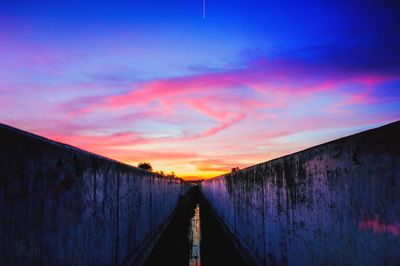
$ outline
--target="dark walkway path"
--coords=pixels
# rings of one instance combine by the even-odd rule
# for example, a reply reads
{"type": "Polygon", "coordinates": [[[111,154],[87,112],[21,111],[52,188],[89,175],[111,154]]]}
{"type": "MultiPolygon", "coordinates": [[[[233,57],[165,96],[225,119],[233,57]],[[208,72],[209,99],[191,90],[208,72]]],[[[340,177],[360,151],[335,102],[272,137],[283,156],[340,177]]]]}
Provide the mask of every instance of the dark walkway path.
{"type": "Polygon", "coordinates": [[[182,198],[176,214],[162,236],[145,264],[147,266],[169,265],[174,266],[181,266],[196,265],[196,259],[198,266],[236,265],[238,266],[245,265],[229,239],[224,232],[202,197],[200,192],[194,188],[186,197],[182,198]],[[198,218],[195,214],[196,207],[200,217],[200,230],[196,226],[198,218]],[[200,247],[196,246],[196,239],[200,241],[200,247]],[[200,258],[195,258],[200,249],[200,258]],[[198,232],[201,239],[197,239],[198,232]]]}

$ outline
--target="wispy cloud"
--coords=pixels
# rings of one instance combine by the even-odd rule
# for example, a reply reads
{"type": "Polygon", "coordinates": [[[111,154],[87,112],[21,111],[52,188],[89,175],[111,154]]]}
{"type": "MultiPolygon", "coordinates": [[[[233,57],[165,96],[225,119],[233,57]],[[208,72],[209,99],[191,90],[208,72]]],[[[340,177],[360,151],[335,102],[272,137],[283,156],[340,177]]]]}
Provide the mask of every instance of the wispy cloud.
{"type": "MultiPolygon", "coordinates": [[[[246,50],[241,46],[230,49],[229,60],[216,58],[216,54],[225,50],[227,44],[217,44],[202,65],[201,60],[207,54],[192,50],[179,52],[184,44],[173,47],[167,42],[158,44],[154,39],[135,33],[114,30],[105,32],[104,38],[99,34],[78,31],[73,39],[78,43],[67,42],[64,46],[65,38],[37,31],[31,36],[32,29],[24,22],[22,31],[8,30],[1,33],[0,60],[0,121],[15,126],[128,163],[135,164],[140,161],[151,161],[158,170],[174,171],[180,176],[212,176],[228,171],[233,167],[243,167],[307,147],[356,130],[395,120],[400,118],[400,73],[397,40],[385,40],[381,33],[348,43],[305,45],[275,49],[251,47],[246,50]],[[166,53],[167,48],[173,49],[175,54],[166,53]],[[366,39],[370,45],[364,45],[366,39]]],[[[0,18],[0,24],[12,23],[13,18],[0,18]]],[[[395,32],[394,27],[388,27],[388,32],[395,32]]],[[[22,28],[11,24],[13,30],[22,28]]]]}

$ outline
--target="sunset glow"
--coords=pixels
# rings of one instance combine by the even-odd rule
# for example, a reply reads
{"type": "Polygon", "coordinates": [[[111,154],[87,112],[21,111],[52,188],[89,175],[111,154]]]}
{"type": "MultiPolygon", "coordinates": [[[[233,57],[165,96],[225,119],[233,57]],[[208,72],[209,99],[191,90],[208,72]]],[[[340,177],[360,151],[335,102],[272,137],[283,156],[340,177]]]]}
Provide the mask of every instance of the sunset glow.
{"type": "Polygon", "coordinates": [[[207,1],[206,17],[203,18],[203,1],[101,1],[91,4],[73,2],[1,1],[0,6],[0,122],[133,165],[143,161],[150,162],[155,170],[172,171],[182,178],[209,178],[229,171],[234,167],[242,168],[309,147],[313,145],[400,119],[400,35],[398,11],[387,3],[374,2],[344,3],[279,3],[264,1],[207,1]]]}

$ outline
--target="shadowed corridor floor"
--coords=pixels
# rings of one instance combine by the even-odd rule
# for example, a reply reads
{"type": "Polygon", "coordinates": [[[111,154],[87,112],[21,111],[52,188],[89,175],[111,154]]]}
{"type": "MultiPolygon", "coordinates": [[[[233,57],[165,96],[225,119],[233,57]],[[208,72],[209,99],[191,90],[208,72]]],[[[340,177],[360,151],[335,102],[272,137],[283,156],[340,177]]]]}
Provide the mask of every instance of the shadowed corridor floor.
{"type": "Polygon", "coordinates": [[[196,188],[189,192],[187,196],[181,198],[179,205],[175,214],[165,231],[144,265],[149,266],[167,265],[176,266],[184,265],[197,266],[238,265],[236,266],[246,265],[241,258],[229,238],[225,233],[206,203],[199,190],[196,188]],[[200,245],[196,245],[199,241],[200,245]]]}

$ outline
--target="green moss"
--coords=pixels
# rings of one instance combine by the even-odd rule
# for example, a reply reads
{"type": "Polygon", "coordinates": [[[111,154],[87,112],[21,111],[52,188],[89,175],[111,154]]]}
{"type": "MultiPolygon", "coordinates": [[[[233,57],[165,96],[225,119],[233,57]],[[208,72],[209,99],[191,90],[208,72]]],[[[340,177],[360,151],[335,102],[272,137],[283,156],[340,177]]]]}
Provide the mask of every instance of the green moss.
{"type": "Polygon", "coordinates": [[[56,164],[56,168],[57,170],[61,170],[63,167],[63,163],[61,158],[58,158],[56,164]]]}
{"type": "Polygon", "coordinates": [[[277,265],[276,259],[276,255],[275,257],[274,253],[270,252],[267,253],[268,261],[268,265],[275,266],[277,265]]]}
{"type": "Polygon", "coordinates": [[[78,155],[74,155],[73,160],[73,167],[76,174],[76,176],[82,176],[84,172],[84,169],[81,162],[79,160],[77,156],[78,155]]]}

